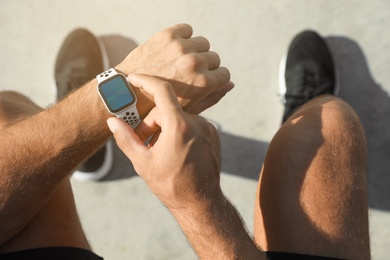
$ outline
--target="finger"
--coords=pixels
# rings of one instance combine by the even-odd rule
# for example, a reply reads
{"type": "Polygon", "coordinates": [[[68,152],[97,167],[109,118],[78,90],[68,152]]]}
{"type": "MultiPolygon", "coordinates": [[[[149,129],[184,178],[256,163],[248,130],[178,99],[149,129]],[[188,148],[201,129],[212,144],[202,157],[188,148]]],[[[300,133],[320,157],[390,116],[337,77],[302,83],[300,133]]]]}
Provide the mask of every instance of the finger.
{"type": "Polygon", "coordinates": [[[127,77],[130,83],[137,87],[141,88],[154,97],[154,102],[156,106],[160,111],[161,116],[165,116],[169,118],[170,117],[177,114],[177,113],[183,111],[178,101],[175,93],[170,83],[154,77],[146,75],[141,75],[131,74],[127,77]]]}
{"type": "Polygon", "coordinates": [[[210,43],[209,42],[206,38],[201,36],[196,36],[198,37],[193,37],[187,40],[186,45],[188,48],[196,52],[205,52],[209,51],[210,47],[210,43]]]}
{"type": "Polygon", "coordinates": [[[113,134],[115,139],[118,146],[130,160],[136,163],[139,158],[144,158],[146,153],[148,149],[138,137],[134,132],[130,126],[120,119],[115,117],[112,117],[107,120],[107,124],[110,130],[113,134]]]}
{"type": "Polygon", "coordinates": [[[151,139],[149,143],[149,147],[153,147],[154,145],[158,140],[161,133],[161,129],[160,131],[156,132],[151,139]]]}
{"type": "Polygon", "coordinates": [[[226,86],[219,90],[210,94],[203,99],[195,105],[192,109],[187,112],[189,112],[196,115],[201,113],[202,112],[218,103],[228,92],[232,90],[235,86],[233,82],[229,82],[226,86]]]}
{"type": "Polygon", "coordinates": [[[177,24],[172,27],[168,28],[168,30],[172,30],[172,32],[176,34],[182,38],[185,39],[189,39],[192,35],[193,31],[192,27],[188,24],[177,24]]]}
{"type": "Polygon", "coordinates": [[[207,83],[212,86],[216,86],[216,91],[222,88],[227,85],[230,80],[230,73],[228,69],[224,67],[218,67],[218,68],[211,70],[208,74],[209,82],[207,83]]]}
{"type": "Polygon", "coordinates": [[[161,123],[157,121],[160,117],[159,115],[159,111],[156,107],[150,111],[148,115],[144,118],[134,131],[143,143],[153,135],[160,130],[160,127],[161,123]]]}
{"type": "Polygon", "coordinates": [[[209,70],[213,70],[219,67],[221,61],[219,56],[216,52],[212,51],[207,51],[209,52],[200,53],[197,55],[201,55],[207,63],[207,67],[209,70]]]}

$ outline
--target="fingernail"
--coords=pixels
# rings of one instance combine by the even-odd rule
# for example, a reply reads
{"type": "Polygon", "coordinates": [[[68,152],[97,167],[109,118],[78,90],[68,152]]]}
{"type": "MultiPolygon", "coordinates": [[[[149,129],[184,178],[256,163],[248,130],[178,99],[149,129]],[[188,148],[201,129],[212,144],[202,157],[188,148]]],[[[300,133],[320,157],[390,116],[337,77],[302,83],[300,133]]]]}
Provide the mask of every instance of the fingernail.
{"type": "Polygon", "coordinates": [[[231,80],[227,85],[228,91],[232,90],[235,86],[235,85],[231,80]]]}
{"type": "Polygon", "coordinates": [[[134,78],[135,74],[132,73],[128,75],[127,78],[130,82],[133,78],[134,78]]]}
{"type": "Polygon", "coordinates": [[[108,118],[107,120],[107,124],[109,128],[109,129],[113,134],[116,130],[117,126],[116,127],[116,122],[115,118],[108,118]]]}

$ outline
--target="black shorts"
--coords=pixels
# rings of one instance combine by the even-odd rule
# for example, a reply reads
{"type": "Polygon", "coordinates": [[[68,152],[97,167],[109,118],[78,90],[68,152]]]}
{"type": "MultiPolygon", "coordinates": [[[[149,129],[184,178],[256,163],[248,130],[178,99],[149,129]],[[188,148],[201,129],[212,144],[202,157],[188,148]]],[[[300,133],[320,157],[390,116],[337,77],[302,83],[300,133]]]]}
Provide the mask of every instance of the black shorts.
{"type": "MultiPolygon", "coordinates": [[[[69,247],[53,247],[49,248],[42,248],[32,249],[26,250],[3,254],[0,254],[0,260],[22,260],[26,259],[31,260],[53,260],[51,259],[60,260],[103,260],[103,258],[97,255],[90,251],[84,249],[69,247]]],[[[316,260],[337,259],[335,258],[325,257],[305,255],[299,254],[286,253],[272,252],[267,252],[266,254],[269,260],[316,260]]]]}
{"type": "Polygon", "coordinates": [[[22,260],[26,259],[31,260],[54,260],[52,259],[59,260],[102,260],[104,259],[90,251],[84,249],[69,247],[52,247],[48,248],[42,248],[32,249],[3,254],[0,254],[0,260],[22,260]]]}
{"type": "Polygon", "coordinates": [[[266,254],[269,260],[328,260],[326,259],[330,260],[335,259],[333,260],[337,260],[340,258],[335,258],[320,256],[307,255],[299,254],[288,253],[274,252],[266,252],[266,254]]]}

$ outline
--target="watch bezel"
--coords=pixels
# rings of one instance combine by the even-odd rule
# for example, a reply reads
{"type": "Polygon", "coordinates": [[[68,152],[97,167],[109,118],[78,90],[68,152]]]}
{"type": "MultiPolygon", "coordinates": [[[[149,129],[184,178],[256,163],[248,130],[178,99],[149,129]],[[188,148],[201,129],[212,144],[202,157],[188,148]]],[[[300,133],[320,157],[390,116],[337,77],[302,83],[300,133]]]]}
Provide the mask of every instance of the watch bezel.
{"type": "Polygon", "coordinates": [[[116,74],[111,76],[106,79],[105,79],[99,83],[97,88],[100,96],[107,109],[110,113],[115,115],[128,108],[135,105],[137,101],[137,98],[132,88],[125,75],[121,74],[122,73],[118,73],[116,74]],[[132,102],[121,107],[117,109],[112,109],[103,92],[101,89],[103,85],[118,77],[121,78],[133,98],[132,102]]]}

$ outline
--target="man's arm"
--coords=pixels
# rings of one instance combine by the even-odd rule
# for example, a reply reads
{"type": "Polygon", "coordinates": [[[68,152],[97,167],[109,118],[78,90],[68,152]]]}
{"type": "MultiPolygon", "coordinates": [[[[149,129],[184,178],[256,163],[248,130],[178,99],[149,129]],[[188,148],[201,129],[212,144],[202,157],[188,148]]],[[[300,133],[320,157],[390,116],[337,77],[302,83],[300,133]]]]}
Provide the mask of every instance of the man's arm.
{"type": "Polygon", "coordinates": [[[176,219],[200,258],[205,259],[265,259],[265,255],[259,250],[244,228],[241,218],[231,203],[226,199],[221,190],[219,181],[220,167],[220,145],[218,135],[214,127],[202,118],[184,112],[180,107],[169,83],[143,75],[129,75],[130,82],[153,95],[157,106],[145,119],[141,124],[147,124],[151,130],[141,135],[116,118],[109,118],[108,124],[119,146],[132,162],[137,172],[145,181],[158,198],[164,203],[176,219]],[[151,141],[148,147],[144,145],[144,140],[158,128],[162,129],[151,141]]]}
{"type": "MultiPolygon", "coordinates": [[[[54,106],[34,116],[1,130],[0,150],[0,245],[21,230],[42,207],[54,191],[75,167],[100,147],[111,135],[104,121],[110,116],[96,92],[97,81],[93,80],[54,106]]],[[[132,52],[117,68],[127,74],[133,71],[139,71],[164,78],[168,78],[173,82],[181,104],[191,109],[203,109],[212,105],[213,98],[220,97],[229,89],[229,70],[219,67],[218,55],[207,51],[209,47],[207,40],[200,37],[194,39],[190,38],[192,33],[191,27],[187,25],[178,25],[157,34],[149,41],[132,52]],[[198,84],[197,88],[190,87],[192,82],[198,84]]],[[[153,98],[138,91],[138,107],[141,117],[146,115],[154,105],[153,98]]]]}

